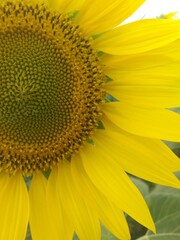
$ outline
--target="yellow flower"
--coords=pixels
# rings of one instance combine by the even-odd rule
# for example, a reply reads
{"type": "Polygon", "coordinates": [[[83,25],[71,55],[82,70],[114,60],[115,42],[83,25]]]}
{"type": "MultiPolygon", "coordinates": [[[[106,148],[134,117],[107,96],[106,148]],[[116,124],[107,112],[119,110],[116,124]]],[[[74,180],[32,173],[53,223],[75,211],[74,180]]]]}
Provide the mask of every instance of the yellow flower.
{"type": "Polygon", "coordinates": [[[24,240],[29,221],[33,240],[71,240],[75,231],[80,240],[100,240],[100,223],[104,224],[118,239],[131,239],[124,215],[126,213],[148,228],[155,232],[154,224],[143,197],[129,178],[128,173],[159,184],[180,188],[180,183],[172,173],[180,170],[180,161],[161,140],[180,141],[180,116],[169,109],[180,106],[180,21],[167,19],[144,20],[118,26],[142,4],[145,0],[95,0],[57,0],[51,1],[21,0],[2,0],[0,4],[0,129],[0,189],[0,239],[17,240],[24,240]],[[33,177],[28,191],[24,178],[33,177]]]}

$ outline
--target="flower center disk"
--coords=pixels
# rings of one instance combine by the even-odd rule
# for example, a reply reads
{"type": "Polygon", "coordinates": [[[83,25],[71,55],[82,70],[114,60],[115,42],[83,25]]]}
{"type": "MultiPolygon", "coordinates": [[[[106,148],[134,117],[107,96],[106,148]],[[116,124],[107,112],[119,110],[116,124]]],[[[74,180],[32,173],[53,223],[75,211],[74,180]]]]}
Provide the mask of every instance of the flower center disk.
{"type": "Polygon", "coordinates": [[[102,72],[101,67],[96,53],[91,47],[90,40],[83,36],[78,26],[74,24],[70,17],[60,14],[50,12],[45,5],[31,5],[23,1],[14,3],[9,1],[0,4],[0,97],[0,167],[1,171],[12,173],[20,171],[25,175],[31,175],[35,170],[45,171],[52,167],[65,158],[70,159],[71,155],[78,151],[79,147],[90,138],[92,134],[97,127],[100,115],[100,106],[104,96],[104,92],[102,89],[105,77],[102,72]]]}

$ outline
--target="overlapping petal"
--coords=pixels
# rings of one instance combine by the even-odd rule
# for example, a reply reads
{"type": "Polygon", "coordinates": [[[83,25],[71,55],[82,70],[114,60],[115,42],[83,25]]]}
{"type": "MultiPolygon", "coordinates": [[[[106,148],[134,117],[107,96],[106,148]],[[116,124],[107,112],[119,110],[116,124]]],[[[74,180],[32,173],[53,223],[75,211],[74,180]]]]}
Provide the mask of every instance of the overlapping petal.
{"type": "MultiPolygon", "coordinates": [[[[66,213],[68,210],[68,204],[64,209],[59,195],[59,191],[61,191],[61,189],[59,189],[58,182],[58,168],[52,170],[50,175],[48,179],[46,197],[48,205],[47,208],[49,213],[51,217],[50,219],[52,226],[53,229],[57,236],[57,239],[71,240],[73,236],[74,232],[74,227],[72,224],[71,218],[70,221],[66,213]]],[[[70,210],[69,209],[69,214],[71,214],[70,210]]]]}
{"type": "MultiPolygon", "coordinates": [[[[180,47],[179,41],[174,41],[166,46],[156,49],[154,49],[145,53],[130,55],[120,56],[116,56],[105,54],[101,57],[101,59],[105,73],[113,80],[108,86],[121,86],[128,87],[126,86],[141,87],[147,87],[149,88],[154,87],[158,87],[159,89],[164,87],[175,88],[180,86],[180,70],[179,66],[180,62],[180,47]]],[[[171,100],[169,97],[168,99],[170,102],[171,100]]]]}
{"type": "Polygon", "coordinates": [[[129,104],[122,102],[110,102],[112,103],[105,104],[103,110],[106,115],[111,120],[118,126],[128,132],[138,135],[146,137],[172,141],[180,141],[180,130],[179,125],[180,119],[180,115],[170,110],[165,109],[147,108],[139,107],[129,104]]]}
{"type": "Polygon", "coordinates": [[[149,212],[147,207],[143,198],[135,186],[130,180],[124,171],[117,162],[112,159],[112,157],[105,153],[99,148],[94,145],[88,144],[81,152],[82,163],[89,177],[93,183],[98,189],[111,203],[111,200],[114,204],[127,213],[139,222],[145,226],[155,232],[155,228],[149,212]]]}
{"type": "Polygon", "coordinates": [[[170,108],[179,107],[180,105],[180,86],[168,86],[146,85],[121,85],[121,83],[117,84],[119,83],[113,81],[109,83],[108,83],[106,87],[107,91],[116,98],[121,101],[124,102],[134,105],[138,106],[160,108],[170,108]]]}
{"type": "Polygon", "coordinates": [[[178,39],[180,35],[180,20],[158,19],[147,19],[123,25],[108,32],[102,35],[94,41],[94,47],[100,50],[110,54],[117,55],[123,55],[136,54],[146,52],[150,50],[159,48],[164,46],[178,39]]]}
{"type": "Polygon", "coordinates": [[[72,172],[73,180],[77,187],[77,189],[84,199],[85,202],[88,198],[88,200],[92,207],[97,212],[101,222],[119,239],[123,239],[125,240],[130,239],[130,235],[127,223],[125,219],[125,217],[122,211],[105,197],[96,187],[90,180],[81,163],[81,157],[82,156],[78,155],[72,158],[71,167],[72,172]]]}
{"type": "MultiPolygon", "coordinates": [[[[108,152],[121,166],[125,171],[129,173],[145,179],[149,181],[164,185],[180,188],[180,181],[174,176],[173,171],[180,171],[180,160],[164,143],[159,140],[152,139],[141,137],[136,136],[125,132],[120,130],[115,132],[110,130],[98,130],[94,137],[94,141],[96,145],[104,151],[108,152]]],[[[106,129],[106,123],[105,126],[106,129]]]]}
{"type": "MultiPolygon", "coordinates": [[[[104,70],[110,69],[124,71],[139,71],[137,70],[143,71],[147,71],[150,69],[154,68],[155,72],[157,72],[155,68],[159,67],[158,68],[166,66],[176,63],[180,60],[180,43],[179,36],[177,40],[173,41],[166,45],[158,48],[156,49],[149,50],[149,51],[136,54],[132,54],[128,55],[128,54],[120,56],[118,55],[103,54],[101,57],[101,61],[105,66],[104,70]]],[[[169,68],[168,71],[165,70],[167,75],[169,72],[169,68]]]]}
{"type": "Polygon", "coordinates": [[[58,190],[60,199],[61,199],[62,207],[67,215],[68,217],[68,222],[74,226],[74,229],[80,239],[85,240],[99,240],[100,238],[100,227],[99,220],[97,214],[94,209],[92,209],[88,202],[84,200],[76,189],[76,187],[74,183],[73,182],[70,167],[71,164],[68,162],[64,162],[60,164],[57,179],[56,178],[58,188],[56,189],[58,190]]]}
{"type": "Polygon", "coordinates": [[[8,174],[1,174],[0,177],[0,183],[6,181],[6,183],[2,189],[1,187],[0,196],[0,213],[1,211],[0,218],[0,239],[4,239],[23,240],[25,239],[28,222],[29,214],[29,205],[28,194],[26,186],[23,178],[21,174],[17,174],[14,176],[9,177],[8,174]]]}
{"type": "MultiPolygon", "coordinates": [[[[53,212],[49,213],[48,210],[48,206],[51,202],[47,202],[46,192],[47,184],[47,180],[43,175],[42,173],[36,173],[33,177],[32,183],[31,184],[29,193],[30,205],[30,220],[29,218],[30,224],[31,232],[33,239],[34,240],[38,240],[40,239],[47,240],[51,239],[56,240],[60,239],[58,233],[61,228],[61,226],[57,226],[59,227],[55,229],[54,225],[58,224],[56,223],[58,222],[53,222],[54,218],[52,217],[54,216],[53,212]],[[41,217],[41,219],[38,218],[41,217]]],[[[53,205],[54,207],[54,202],[53,205]]]]}
{"type": "Polygon", "coordinates": [[[131,0],[117,0],[113,1],[109,0],[104,1],[102,0],[90,1],[92,0],[86,0],[83,5],[80,12],[79,12],[77,20],[81,27],[84,31],[87,34],[92,35],[107,31],[113,28],[118,25],[124,20],[128,17],[140,7],[145,1],[143,0],[129,1],[131,0]]]}

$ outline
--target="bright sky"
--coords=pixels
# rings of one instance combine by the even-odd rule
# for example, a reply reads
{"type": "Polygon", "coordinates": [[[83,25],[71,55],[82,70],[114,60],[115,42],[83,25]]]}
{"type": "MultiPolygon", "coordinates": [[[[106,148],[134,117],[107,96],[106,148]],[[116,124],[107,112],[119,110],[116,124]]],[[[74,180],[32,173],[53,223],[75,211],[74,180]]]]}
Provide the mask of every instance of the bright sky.
{"type": "MultiPolygon", "coordinates": [[[[151,18],[158,17],[162,14],[166,14],[172,12],[178,12],[177,17],[180,17],[180,0],[146,0],[145,4],[130,18],[130,21],[134,21],[143,18],[151,18]]],[[[126,20],[125,22],[127,22],[126,20]]],[[[129,20],[128,21],[129,23],[129,20]]]]}

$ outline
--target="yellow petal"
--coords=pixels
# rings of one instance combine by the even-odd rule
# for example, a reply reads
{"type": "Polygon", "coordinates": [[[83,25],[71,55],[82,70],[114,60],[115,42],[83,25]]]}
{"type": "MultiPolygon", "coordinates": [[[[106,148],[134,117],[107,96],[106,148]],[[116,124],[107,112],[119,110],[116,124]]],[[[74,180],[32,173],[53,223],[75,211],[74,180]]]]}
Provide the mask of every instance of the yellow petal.
{"type": "Polygon", "coordinates": [[[49,6],[55,10],[58,11],[64,12],[68,12],[72,11],[79,10],[81,6],[85,0],[65,0],[67,1],[63,0],[45,0],[47,1],[49,6]]]}
{"type": "MultiPolygon", "coordinates": [[[[29,209],[28,194],[26,186],[23,178],[20,174],[16,174],[16,175],[9,177],[8,181],[3,189],[1,190],[0,195],[0,213],[1,211],[0,218],[0,239],[17,240],[23,240],[25,239],[28,221],[29,215],[29,209]]],[[[2,181],[7,180],[7,175],[1,174],[2,181]]]]}
{"type": "Polygon", "coordinates": [[[127,223],[123,213],[120,209],[111,202],[109,202],[105,196],[100,192],[97,189],[90,180],[85,171],[82,165],[82,161],[80,160],[80,156],[78,155],[79,156],[74,156],[71,162],[72,175],[74,180],[73,180],[77,187],[77,189],[84,199],[84,201],[88,201],[96,211],[98,213],[100,220],[106,227],[108,229],[119,239],[123,239],[126,240],[130,239],[130,235],[127,223]],[[81,186],[80,188],[78,187],[81,186]]]}
{"type": "Polygon", "coordinates": [[[178,86],[161,86],[143,85],[139,86],[134,84],[134,85],[125,86],[120,83],[118,85],[117,81],[110,81],[106,86],[107,92],[114,96],[117,99],[123,102],[126,102],[135,105],[147,107],[153,107],[168,108],[179,107],[180,105],[180,85],[178,86]]]}
{"type": "Polygon", "coordinates": [[[104,34],[99,38],[94,41],[94,46],[95,48],[110,54],[118,55],[122,55],[135,54],[144,52],[164,46],[178,39],[180,35],[180,20],[158,19],[145,19],[147,20],[142,20],[124,25],[114,29],[104,34]]]}
{"type": "Polygon", "coordinates": [[[69,0],[68,2],[67,0],[67,5],[65,9],[66,12],[78,10],[80,10],[85,0],[77,0],[79,1],[75,0],[69,0]]]}
{"type": "Polygon", "coordinates": [[[78,16],[77,20],[80,26],[84,29],[85,33],[91,35],[101,33],[113,28],[118,25],[124,20],[128,17],[140,7],[145,1],[143,0],[137,0],[132,2],[131,0],[114,0],[116,1],[108,0],[105,1],[101,0],[92,1],[90,0],[86,0],[78,16]]]}
{"type": "Polygon", "coordinates": [[[114,56],[105,54],[101,57],[102,65],[104,65],[104,71],[110,78],[114,80],[113,83],[115,85],[123,85],[130,86],[128,85],[137,86],[135,85],[142,86],[147,85],[156,86],[161,87],[159,86],[170,87],[179,87],[180,83],[180,67],[179,69],[180,61],[180,41],[176,41],[164,47],[144,53],[134,55],[124,56],[114,56]]]}
{"type": "MultiPolygon", "coordinates": [[[[155,68],[174,63],[180,60],[180,41],[179,39],[177,40],[172,42],[162,47],[155,49],[153,49],[147,52],[133,55],[113,56],[115,55],[104,54],[101,56],[101,60],[106,69],[111,69],[123,71],[147,70],[147,71],[154,67],[155,68]]],[[[178,66],[176,70],[179,70],[178,66]]],[[[163,74],[163,71],[161,71],[161,74],[163,74]]],[[[155,70],[157,73],[156,69],[153,70],[155,70]]],[[[169,72],[168,70],[167,73],[169,72]]]]}
{"type": "MultiPolygon", "coordinates": [[[[99,222],[98,217],[94,210],[89,206],[88,201],[85,202],[84,200],[76,189],[75,185],[73,182],[71,173],[70,164],[69,162],[65,162],[60,164],[59,168],[58,183],[59,195],[61,199],[63,209],[65,209],[66,213],[69,217],[69,222],[73,223],[74,227],[75,227],[75,231],[80,239],[85,240],[99,240],[100,238],[100,226],[99,222]]],[[[81,185],[78,187],[81,188],[81,185]]]]}
{"type": "Polygon", "coordinates": [[[177,12],[170,12],[170,13],[163,15],[165,14],[161,15],[162,18],[171,19],[175,18],[175,16],[179,13],[177,12]]]}
{"type": "Polygon", "coordinates": [[[115,161],[107,154],[97,147],[89,144],[81,151],[82,161],[85,169],[87,173],[91,180],[101,193],[105,195],[107,199],[111,201],[117,206],[135,219],[142,224],[153,231],[155,231],[154,225],[151,217],[145,202],[140,193],[133,183],[130,180],[126,174],[122,169],[119,164],[115,161]]]}
{"type": "Polygon", "coordinates": [[[50,220],[52,220],[50,215],[49,215],[47,210],[46,191],[47,179],[40,173],[36,173],[33,177],[33,179],[31,184],[29,193],[30,203],[30,224],[31,232],[33,239],[34,240],[38,240],[40,239],[47,240],[51,239],[56,240],[60,239],[58,237],[53,230],[51,224],[50,220]]]}
{"type": "Polygon", "coordinates": [[[144,108],[136,107],[132,105],[121,102],[112,102],[104,105],[103,110],[107,117],[118,126],[128,132],[138,135],[147,137],[160,139],[172,141],[180,141],[180,130],[179,126],[180,122],[180,115],[176,113],[169,110],[163,109],[144,108]]]}
{"type": "Polygon", "coordinates": [[[123,85],[127,86],[132,85],[132,86],[136,85],[141,86],[156,86],[161,87],[159,86],[170,87],[180,87],[180,71],[179,64],[180,66],[180,61],[167,60],[166,62],[162,60],[166,60],[162,54],[159,62],[155,60],[156,56],[143,56],[123,58],[122,56],[122,61],[117,61],[113,58],[108,58],[108,63],[106,62],[104,63],[109,65],[104,67],[104,71],[110,78],[114,80],[112,85],[123,85]],[[110,65],[110,61],[113,60],[110,65]]]}
{"type": "Polygon", "coordinates": [[[178,67],[180,63],[179,62],[171,65],[167,65],[160,68],[150,68],[147,70],[131,71],[127,71],[115,70],[109,69],[105,71],[106,75],[107,75],[114,80],[113,85],[124,85],[127,86],[132,85],[144,86],[142,85],[157,86],[168,86],[172,87],[175,86],[179,87],[180,85],[180,71],[178,70],[177,69],[177,65],[178,67]]]}
{"type": "Polygon", "coordinates": [[[9,174],[4,173],[0,173],[0,188],[2,192],[3,188],[6,188],[4,187],[8,184],[9,178],[9,174]]]}
{"type": "Polygon", "coordinates": [[[125,171],[132,174],[152,182],[159,184],[180,188],[180,181],[174,176],[173,171],[180,171],[180,161],[178,157],[163,143],[160,140],[150,139],[129,134],[125,132],[121,131],[116,132],[104,130],[98,130],[95,135],[94,140],[95,144],[101,148],[113,157],[121,166],[125,171]]]}
{"type": "MultiPolygon", "coordinates": [[[[123,73],[124,72],[132,71],[134,72],[140,70],[140,71],[147,70],[147,71],[153,68],[158,67],[163,67],[166,65],[173,63],[174,60],[170,57],[165,55],[165,52],[164,54],[160,54],[148,52],[146,53],[124,56],[113,56],[115,55],[104,54],[101,58],[102,63],[104,66],[104,71],[116,71],[118,70],[123,73]]],[[[158,71],[162,74],[164,73],[161,71],[162,72],[158,71]]],[[[152,71],[151,74],[153,74],[152,71]]]]}
{"type": "MultiPolygon", "coordinates": [[[[72,240],[73,235],[74,233],[74,229],[66,214],[65,213],[65,209],[62,208],[62,204],[60,200],[59,194],[58,190],[59,191],[57,184],[58,178],[58,168],[54,168],[51,172],[49,178],[48,177],[47,190],[47,195],[48,211],[50,218],[53,230],[56,234],[57,237],[54,239],[72,240]]],[[[67,205],[67,209],[68,211],[68,207],[67,205]]]]}

